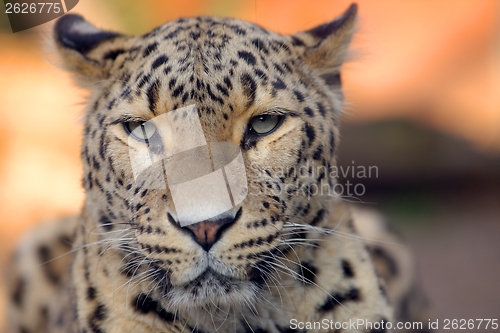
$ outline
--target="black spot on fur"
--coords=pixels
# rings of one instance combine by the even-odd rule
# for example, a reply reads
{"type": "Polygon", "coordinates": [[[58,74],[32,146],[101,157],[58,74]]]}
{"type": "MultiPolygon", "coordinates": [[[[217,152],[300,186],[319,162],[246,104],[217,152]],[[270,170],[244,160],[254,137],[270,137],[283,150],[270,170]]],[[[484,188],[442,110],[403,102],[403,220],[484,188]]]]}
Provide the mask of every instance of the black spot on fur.
{"type": "Polygon", "coordinates": [[[323,104],[318,102],[316,105],[317,105],[318,110],[322,116],[325,116],[326,115],[326,111],[323,105],[323,104]]]}
{"type": "Polygon", "coordinates": [[[292,36],[292,45],[297,46],[303,46],[304,44],[304,42],[302,40],[295,36],[292,36]]]}
{"type": "Polygon", "coordinates": [[[152,64],[152,68],[153,70],[164,64],[166,64],[168,61],[168,57],[164,55],[162,55],[157,58],[156,58],[152,64]]]}
{"type": "Polygon", "coordinates": [[[269,52],[269,51],[266,47],[263,41],[259,39],[254,39],[251,41],[253,45],[257,48],[257,50],[261,51],[265,54],[268,54],[269,52]]]}
{"type": "Polygon", "coordinates": [[[94,287],[88,287],[87,290],[87,299],[90,300],[94,300],[96,297],[96,291],[94,287]]]}
{"type": "Polygon", "coordinates": [[[114,60],[116,59],[118,55],[122,54],[126,51],[123,49],[118,49],[116,50],[108,51],[104,56],[103,58],[106,60],[111,59],[109,60],[114,60]]]}
{"type": "Polygon", "coordinates": [[[190,35],[191,38],[196,41],[200,36],[200,32],[191,32],[190,35]]]}
{"type": "Polygon", "coordinates": [[[293,92],[299,102],[303,102],[304,100],[304,95],[299,91],[294,89],[293,92]]]}
{"type": "Polygon", "coordinates": [[[149,109],[151,110],[153,114],[156,114],[155,109],[156,111],[156,107],[159,97],[160,81],[156,79],[151,85],[147,91],[147,96],[149,105],[149,109]]]}
{"type": "Polygon", "coordinates": [[[91,321],[101,321],[105,319],[106,319],[107,313],[107,311],[104,305],[103,304],[99,304],[94,311],[91,318],[91,321]]]}
{"type": "Polygon", "coordinates": [[[184,90],[184,86],[185,85],[181,84],[180,85],[176,87],[172,93],[173,98],[174,97],[178,97],[181,93],[182,94],[184,90]]]}
{"type": "Polygon", "coordinates": [[[99,221],[106,230],[108,231],[113,229],[112,221],[110,220],[108,216],[104,215],[101,215],[99,219],[99,221]]]}
{"type": "Polygon", "coordinates": [[[232,26],[228,26],[238,35],[245,36],[247,31],[242,28],[236,25],[230,25],[232,26]]]}
{"type": "Polygon", "coordinates": [[[151,74],[146,74],[148,75],[143,75],[141,78],[141,79],[138,84],[138,87],[141,88],[146,84],[149,83],[149,82],[151,78],[151,74]]]}
{"type": "Polygon", "coordinates": [[[319,145],[315,151],[313,155],[313,159],[318,160],[320,160],[323,152],[323,145],[319,145]]]}
{"type": "Polygon", "coordinates": [[[285,83],[279,78],[276,79],[276,80],[272,82],[272,86],[277,90],[287,89],[285,88],[287,88],[285,83]]]}
{"type": "Polygon", "coordinates": [[[230,79],[227,75],[223,80],[229,90],[231,90],[233,87],[230,79]]]}
{"type": "Polygon", "coordinates": [[[341,264],[344,275],[346,278],[350,278],[354,277],[354,272],[350,264],[347,260],[342,260],[341,264]]]}
{"type": "Polygon", "coordinates": [[[309,140],[309,146],[311,146],[311,145],[314,140],[316,136],[315,130],[314,129],[309,123],[305,123],[305,127],[304,130],[309,140]]]}
{"type": "Polygon", "coordinates": [[[323,219],[325,212],[325,211],[326,210],[322,209],[318,211],[316,215],[310,223],[310,224],[314,226],[323,219]]]}
{"type": "Polygon", "coordinates": [[[306,107],[305,106],[304,111],[309,117],[313,117],[314,115],[314,113],[312,109],[308,107],[306,107]]]}
{"type": "Polygon", "coordinates": [[[211,99],[217,102],[221,105],[225,104],[224,103],[224,100],[218,96],[213,93],[210,85],[207,85],[206,88],[208,94],[211,99]]]}
{"type": "Polygon", "coordinates": [[[255,65],[256,63],[256,59],[252,53],[245,51],[238,51],[238,57],[246,62],[250,65],[255,65]]]}
{"type": "Polygon", "coordinates": [[[172,322],[178,319],[175,314],[168,312],[160,306],[158,302],[150,297],[142,293],[137,296],[137,298],[133,300],[132,304],[135,310],[143,314],[147,314],[151,312],[156,314],[158,317],[167,322],[172,322]]]}
{"type": "Polygon", "coordinates": [[[330,152],[333,153],[335,149],[335,139],[333,131],[330,131],[330,137],[329,141],[330,145],[330,152]]]}
{"type": "Polygon", "coordinates": [[[158,45],[158,43],[157,42],[153,42],[145,48],[143,53],[143,57],[147,57],[148,56],[157,49],[158,45]]]}
{"type": "Polygon", "coordinates": [[[323,312],[329,312],[333,310],[334,308],[347,301],[359,301],[360,299],[360,294],[358,289],[356,288],[351,288],[347,293],[343,294],[334,293],[327,297],[326,301],[319,307],[318,311],[323,312]]]}
{"type": "Polygon", "coordinates": [[[217,91],[218,89],[223,95],[228,96],[229,96],[228,90],[220,84],[216,84],[217,91]]]}
{"type": "Polygon", "coordinates": [[[25,291],[26,285],[26,281],[24,278],[20,277],[17,281],[14,290],[12,294],[12,300],[15,305],[19,307],[22,306],[23,300],[23,296],[25,291]]]}
{"type": "Polygon", "coordinates": [[[244,74],[240,76],[240,84],[241,82],[243,88],[243,92],[246,96],[248,100],[247,104],[246,105],[247,108],[251,106],[254,103],[256,94],[257,85],[253,78],[247,73],[244,74]]]}
{"type": "Polygon", "coordinates": [[[316,275],[318,270],[316,267],[309,263],[302,263],[299,267],[299,268],[298,272],[301,277],[301,282],[305,284],[310,284],[315,283],[316,279],[316,275]]]}

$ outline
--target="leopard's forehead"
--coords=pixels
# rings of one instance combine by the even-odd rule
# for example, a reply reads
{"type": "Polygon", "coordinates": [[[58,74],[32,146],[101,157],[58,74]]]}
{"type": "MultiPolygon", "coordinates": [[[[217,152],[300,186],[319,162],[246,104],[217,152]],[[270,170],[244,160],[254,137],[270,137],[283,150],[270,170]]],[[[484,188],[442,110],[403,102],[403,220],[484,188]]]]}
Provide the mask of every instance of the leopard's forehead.
{"type": "MultiPolygon", "coordinates": [[[[295,59],[299,57],[292,45],[294,39],[290,37],[271,32],[251,23],[228,18],[205,17],[183,18],[167,23],[136,39],[135,45],[125,50],[126,64],[120,68],[136,74],[157,73],[161,76],[167,76],[186,77],[200,89],[200,83],[196,82],[196,78],[223,81],[218,83],[226,83],[245,68],[250,76],[265,77],[268,72],[277,72],[283,75],[290,73],[295,59]],[[217,79],[222,76],[222,80],[217,79]]],[[[121,54],[115,52],[109,56],[117,56],[121,54]]],[[[221,93],[225,94],[224,90],[219,88],[221,93]]]]}
{"type": "MultiPolygon", "coordinates": [[[[285,54],[290,54],[291,50],[287,44],[293,39],[289,36],[279,34],[265,29],[255,24],[231,18],[227,18],[204,16],[206,17],[183,18],[165,23],[139,38],[138,44],[144,47],[144,56],[157,49],[167,52],[177,52],[181,56],[185,56],[187,51],[192,56],[198,56],[199,60],[209,59],[223,62],[228,51],[233,51],[247,53],[258,51],[263,53],[260,58],[285,51],[285,54]],[[211,54],[215,58],[208,58],[211,54]]],[[[256,59],[248,59],[252,64],[256,59]]]]}

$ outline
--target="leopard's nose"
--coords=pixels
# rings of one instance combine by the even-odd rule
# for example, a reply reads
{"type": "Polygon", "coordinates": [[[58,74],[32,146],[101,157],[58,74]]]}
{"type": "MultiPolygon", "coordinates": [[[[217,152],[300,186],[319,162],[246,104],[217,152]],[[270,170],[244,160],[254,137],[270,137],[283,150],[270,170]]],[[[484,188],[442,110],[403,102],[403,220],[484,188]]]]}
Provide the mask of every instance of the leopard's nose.
{"type": "Polygon", "coordinates": [[[235,217],[228,217],[222,218],[212,221],[205,221],[187,225],[182,228],[189,230],[193,238],[204,250],[208,252],[213,245],[219,240],[224,232],[225,231],[234,224],[241,214],[241,210],[239,210],[235,217]]]}

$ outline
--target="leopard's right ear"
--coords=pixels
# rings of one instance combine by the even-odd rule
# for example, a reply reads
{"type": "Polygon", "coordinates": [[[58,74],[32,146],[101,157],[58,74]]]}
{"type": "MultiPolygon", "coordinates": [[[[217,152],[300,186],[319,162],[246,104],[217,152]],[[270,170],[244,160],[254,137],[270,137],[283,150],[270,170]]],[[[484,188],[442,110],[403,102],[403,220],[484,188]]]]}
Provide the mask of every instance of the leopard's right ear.
{"type": "Polygon", "coordinates": [[[113,64],[118,56],[127,50],[127,45],[132,38],[113,32],[101,30],[90,24],[86,21],[81,16],[72,14],[66,14],[56,22],[54,29],[54,43],[64,68],[74,75],[77,81],[82,87],[89,88],[89,86],[99,81],[109,78],[113,64]]]}

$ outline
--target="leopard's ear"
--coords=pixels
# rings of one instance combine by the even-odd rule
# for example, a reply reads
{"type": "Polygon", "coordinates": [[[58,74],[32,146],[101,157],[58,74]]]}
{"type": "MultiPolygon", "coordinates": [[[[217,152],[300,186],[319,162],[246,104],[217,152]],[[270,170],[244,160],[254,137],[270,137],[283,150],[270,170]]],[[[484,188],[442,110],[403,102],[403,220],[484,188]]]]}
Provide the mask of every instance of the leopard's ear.
{"type": "Polygon", "coordinates": [[[80,85],[87,88],[94,83],[109,78],[113,64],[117,57],[125,51],[124,45],[131,38],[117,33],[101,30],[90,24],[79,15],[67,14],[57,21],[54,28],[54,43],[64,68],[73,74],[80,85]]]}
{"type": "Polygon", "coordinates": [[[296,45],[304,44],[303,53],[303,57],[306,63],[311,67],[317,70],[329,85],[339,84],[339,68],[345,59],[348,47],[354,33],[357,13],[357,4],[353,3],[344,13],[332,21],[318,26],[312,29],[298,33],[292,36],[296,45]]]}

